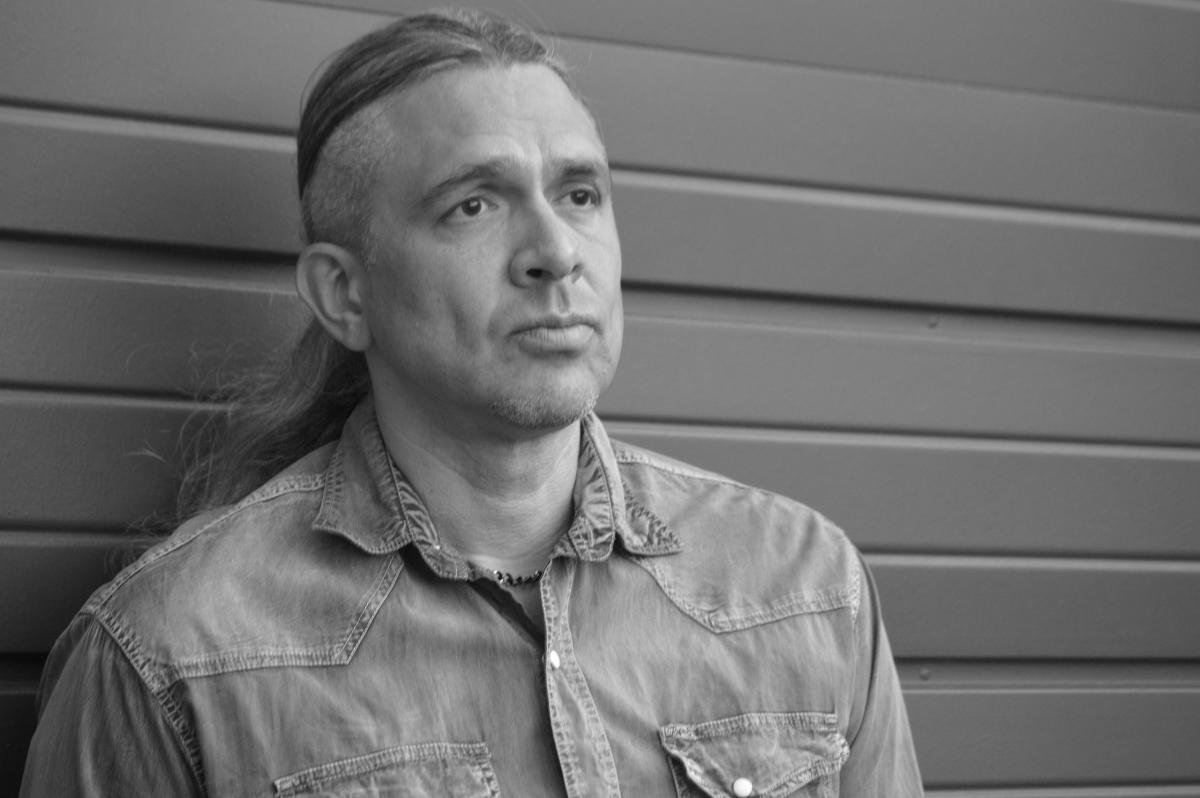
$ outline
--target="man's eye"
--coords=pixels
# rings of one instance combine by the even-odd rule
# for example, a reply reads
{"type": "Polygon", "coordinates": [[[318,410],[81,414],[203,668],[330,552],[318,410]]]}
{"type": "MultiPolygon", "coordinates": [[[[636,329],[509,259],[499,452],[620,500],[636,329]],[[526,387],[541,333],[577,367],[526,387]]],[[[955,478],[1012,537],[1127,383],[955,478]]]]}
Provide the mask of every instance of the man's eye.
{"type": "Polygon", "coordinates": [[[441,222],[461,222],[478,218],[496,209],[498,205],[485,196],[474,196],[463,200],[456,204],[441,218],[441,222]]]}
{"type": "Polygon", "coordinates": [[[600,201],[598,193],[592,189],[575,189],[569,192],[568,197],[572,204],[581,207],[594,205],[598,205],[600,201]]]}
{"type": "Polygon", "coordinates": [[[470,217],[475,217],[481,214],[486,208],[485,202],[481,199],[476,197],[468,199],[460,203],[456,208],[463,216],[470,217]]]}

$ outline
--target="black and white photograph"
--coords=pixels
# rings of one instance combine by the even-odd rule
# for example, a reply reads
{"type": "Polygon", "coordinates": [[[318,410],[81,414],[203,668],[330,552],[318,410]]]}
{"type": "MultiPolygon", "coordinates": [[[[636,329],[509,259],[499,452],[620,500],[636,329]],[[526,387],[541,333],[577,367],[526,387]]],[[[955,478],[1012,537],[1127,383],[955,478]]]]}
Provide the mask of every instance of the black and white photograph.
{"type": "Polygon", "coordinates": [[[0,796],[19,798],[921,798],[1200,798],[1200,0],[0,0],[0,796]]]}

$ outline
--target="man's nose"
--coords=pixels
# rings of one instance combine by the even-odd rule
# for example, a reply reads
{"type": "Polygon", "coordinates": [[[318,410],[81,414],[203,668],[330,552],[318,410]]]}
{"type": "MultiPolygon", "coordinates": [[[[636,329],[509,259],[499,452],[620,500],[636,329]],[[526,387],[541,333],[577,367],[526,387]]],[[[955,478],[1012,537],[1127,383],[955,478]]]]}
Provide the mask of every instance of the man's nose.
{"type": "Polygon", "coordinates": [[[578,242],[578,234],[567,221],[560,217],[550,203],[542,202],[528,213],[520,241],[510,265],[511,278],[517,285],[531,285],[537,283],[564,279],[582,268],[578,242]]]}

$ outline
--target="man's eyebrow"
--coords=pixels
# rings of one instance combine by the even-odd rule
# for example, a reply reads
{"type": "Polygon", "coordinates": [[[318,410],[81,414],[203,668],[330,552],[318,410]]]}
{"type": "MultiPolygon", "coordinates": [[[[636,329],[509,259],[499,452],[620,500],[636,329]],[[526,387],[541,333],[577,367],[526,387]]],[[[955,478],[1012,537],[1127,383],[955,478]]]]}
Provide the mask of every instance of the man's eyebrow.
{"type": "Polygon", "coordinates": [[[558,180],[587,179],[598,180],[607,188],[611,183],[611,172],[608,164],[603,158],[568,158],[556,160],[552,164],[552,168],[558,180]]]}
{"type": "Polygon", "coordinates": [[[430,207],[437,203],[441,197],[462,185],[482,181],[495,180],[507,172],[511,172],[516,167],[512,158],[499,157],[476,163],[467,164],[422,193],[419,201],[421,206],[430,207]]]}

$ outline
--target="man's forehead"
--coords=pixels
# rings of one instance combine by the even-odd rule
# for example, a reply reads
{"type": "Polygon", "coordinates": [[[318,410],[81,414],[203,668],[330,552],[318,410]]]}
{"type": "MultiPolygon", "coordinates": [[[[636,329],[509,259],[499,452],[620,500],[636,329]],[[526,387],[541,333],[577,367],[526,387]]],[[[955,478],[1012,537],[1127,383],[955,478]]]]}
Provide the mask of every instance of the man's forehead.
{"type": "Polygon", "coordinates": [[[385,171],[403,173],[406,191],[429,192],[442,183],[461,178],[467,172],[477,177],[510,175],[533,167],[545,175],[590,172],[608,178],[607,156],[592,115],[557,73],[544,65],[521,65],[507,66],[470,66],[443,70],[377,103],[375,123],[386,130],[388,155],[385,171]]]}
{"type": "Polygon", "coordinates": [[[537,136],[558,147],[603,151],[597,126],[591,113],[557,73],[544,65],[461,67],[441,71],[381,101],[378,112],[382,120],[402,139],[407,135],[429,134],[426,142],[450,148],[473,145],[477,137],[485,147],[489,139],[537,136]]]}

